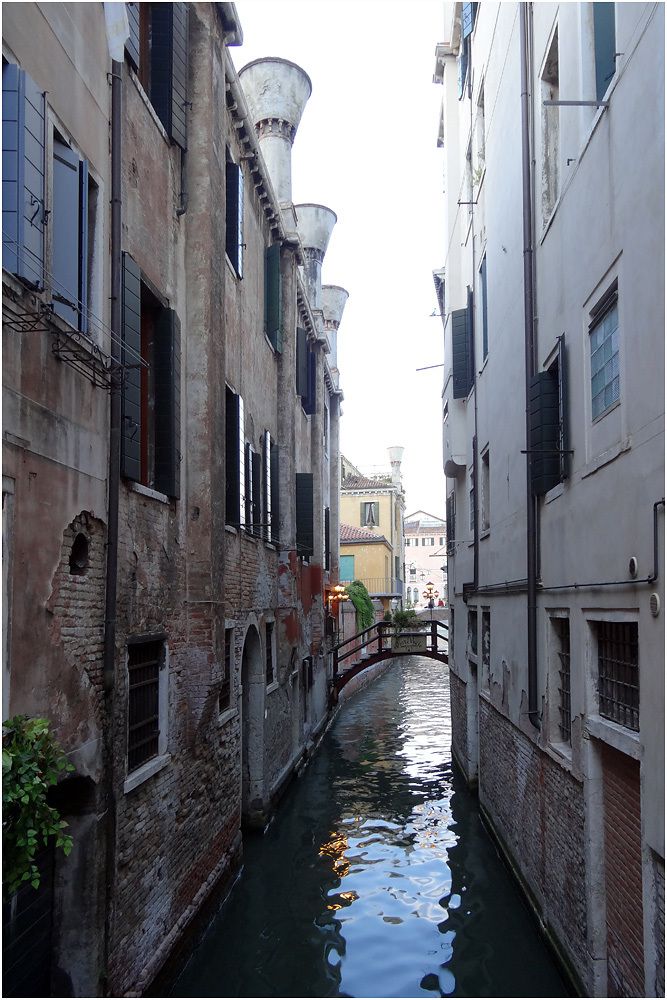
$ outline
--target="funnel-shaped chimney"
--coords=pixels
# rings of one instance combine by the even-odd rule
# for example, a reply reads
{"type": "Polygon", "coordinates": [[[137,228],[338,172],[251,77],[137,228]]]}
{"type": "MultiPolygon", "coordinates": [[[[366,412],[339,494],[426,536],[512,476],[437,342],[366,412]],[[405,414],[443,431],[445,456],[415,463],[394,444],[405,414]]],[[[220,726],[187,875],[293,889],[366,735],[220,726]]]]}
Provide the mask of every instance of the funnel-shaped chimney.
{"type": "Polygon", "coordinates": [[[322,310],[322,296],[321,273],[322,264],[337,217],[331,209],[317,204],[300,204],[295,206],[297,217],[297,227],[303,245],[306,260],[305,267],[305,276],[311,307],[316,310],[322,310]]]}
{"type": "Polygon", "coordinates": [[[345,289],[339,286],[328,285],[322,287],[322,304],[324,323],[324,328],[328,335],[331,348],[330,362],[332,369],[337,370],[337,341],[338,329],[349,294],[345,289]]]}
{"type": "Polygon", "coordinates": [[[402,484],[401,469],[401,465],[404,451],[404,447],[400,446],[395,446],[388,449],[392,473],[392,484],[400,487],[402,484]]]}
{"type": "Polygon", "coordinates": [[[240,70],[239,77],[257,132],[261,150],[265,161],[279,202],[284,204],[292,202],[291,173],[291,148],[306,103],[312,92],[310,77],[299,66],[287,60],[273,57],[252,61],[240,70]]]}

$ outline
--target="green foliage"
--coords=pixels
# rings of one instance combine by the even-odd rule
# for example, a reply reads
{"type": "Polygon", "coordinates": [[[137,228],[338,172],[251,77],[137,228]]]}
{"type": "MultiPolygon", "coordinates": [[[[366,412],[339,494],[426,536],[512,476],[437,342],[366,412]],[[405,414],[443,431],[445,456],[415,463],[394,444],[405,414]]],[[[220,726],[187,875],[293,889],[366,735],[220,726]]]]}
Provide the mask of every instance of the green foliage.
{"type": "Polygon", "coordinates": [[[409,609],[407,610],[397,610],[394,614],[393,621],[398,631],[409,628],[418,626],[421,624],[414,610],[409,609]]]}
{"type": "Polygon", "coordinates": [[[355,609],[357,630],[361,631],[368,628],[374,624],[375,620],[375,614],[372,602],[365,585],[360,581],[357,580],[346,585],[346,591],[355,609]]]}
{"type": "Polygon", "coordinates": [[[391,623],[393,622],[393,616],[391,611],[387,610],[384,615],[383,620],[384,622],[391,623]]]}
{"type": "Polygon", "coordinates": [[[41,845],[46,845],[50,837],[56,837],[55,843],[68,855],[72,847],[72,837],[62,832],[68,824],[61,820],[58,811],[47,803],[47,789],[57,783],[61,774],[74,770],[51,733],[48,720],[18,715],[3,723],[2,758],[3,784],[3,889],[6,897],[12,896],[23,883],[30,882],[33,888],[39,888],[40,874],[33,860],[41,845]]]}

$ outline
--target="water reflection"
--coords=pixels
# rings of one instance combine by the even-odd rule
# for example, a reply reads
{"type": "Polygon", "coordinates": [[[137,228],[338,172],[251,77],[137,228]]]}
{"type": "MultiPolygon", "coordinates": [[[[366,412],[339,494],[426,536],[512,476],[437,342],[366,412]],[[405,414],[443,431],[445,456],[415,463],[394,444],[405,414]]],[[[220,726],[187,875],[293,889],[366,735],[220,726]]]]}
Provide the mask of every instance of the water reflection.
{"type": "Polygon", "coordinates": [[[174,996],[382,997],[455,996],[566,996],[566,990],[526,908],[478,820],[475,803],[451,766],[448,686],[442,668],[432,660],[413,658],[397,662],[389,672],[344,708],[313,763],[293,786],[267,834],[246,842],[244,873],[174,988],[174,996]]]}

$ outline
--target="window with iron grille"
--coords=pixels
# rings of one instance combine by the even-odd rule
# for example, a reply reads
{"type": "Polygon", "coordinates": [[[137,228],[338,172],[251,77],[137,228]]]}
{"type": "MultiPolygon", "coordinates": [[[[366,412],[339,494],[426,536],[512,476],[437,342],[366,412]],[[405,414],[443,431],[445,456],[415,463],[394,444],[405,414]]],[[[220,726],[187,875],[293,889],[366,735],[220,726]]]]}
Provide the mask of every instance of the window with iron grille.
{"type": "Polygon", "coordinates": [[[592,415],[593,421],[613,406],[620,398],[619,339],[618,294],[616,281],[591,312],[591,322],[589,328],[590,337],[592,415]]]}
{"type": "Polygon", "coordinates": [[[598,683],[600,715],[632,730],[639,731],[639,676],[638,653],[638,623],[612,622],[597,622],[598,655],[598,683]]]}
{"type": "Polygon", "coordinates": [[[470,650],[473,655],[477,655],[478,649],[478,625],[477,610],[468,610],[468,642],[470,650]]]}
{"type": "Polygon", "coordinates": [[[274,679],[273,635],[274,627],[274,622],[267,622],[266,627],[266,645],[265,649],[266,667],[266,684],[269,685],[273,683],[274,679]]]}
{"type": "Polygon", "coordinates": [[[153,641],[133,643],[128,648],[129,695],[128,700],[128,774],[158,754],[160,729],[159,724],[159,674],[164,662],[164,641],[153,641]]]}
{"type": "Polygon", "coordinates": [[[558,731],[563,742],[571,745],[571,682],[570,659],[570,623],[568,618],[559,618],[552,618],[552,624],[556,638],[556,651],[558,659],[558,731]]]}
{"type": "Polygon", "coordinates": [[[233,638],[233,629],[225,629],[225,648],[224,653],[223,676],[219,696],[219,712],[221,713],[230,707],[231,691],[232,644],[233,638]]]}

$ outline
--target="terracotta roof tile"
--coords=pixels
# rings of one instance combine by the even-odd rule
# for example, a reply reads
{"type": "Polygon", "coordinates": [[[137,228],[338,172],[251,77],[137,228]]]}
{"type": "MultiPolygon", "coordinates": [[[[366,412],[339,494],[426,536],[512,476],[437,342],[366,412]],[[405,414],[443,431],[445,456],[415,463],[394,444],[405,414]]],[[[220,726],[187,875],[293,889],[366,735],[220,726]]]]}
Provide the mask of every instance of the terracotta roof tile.
{"type": "Polygon", "coordinates": [[[340,542],[343,543],[372,541],[373,542],[387,542],[385,536],[376,533],[364,527],[359,527],[341,523],[340,528],[340,542]]]}
{"type": "Polygon", "coordinates": [[[392,487],[392,482],[388,479],[386,480],[372,479],[362,476],[348,476],[343,480],[341,485],[343,490],[349,489],[352,490],[386,490],[392,487]]]}

